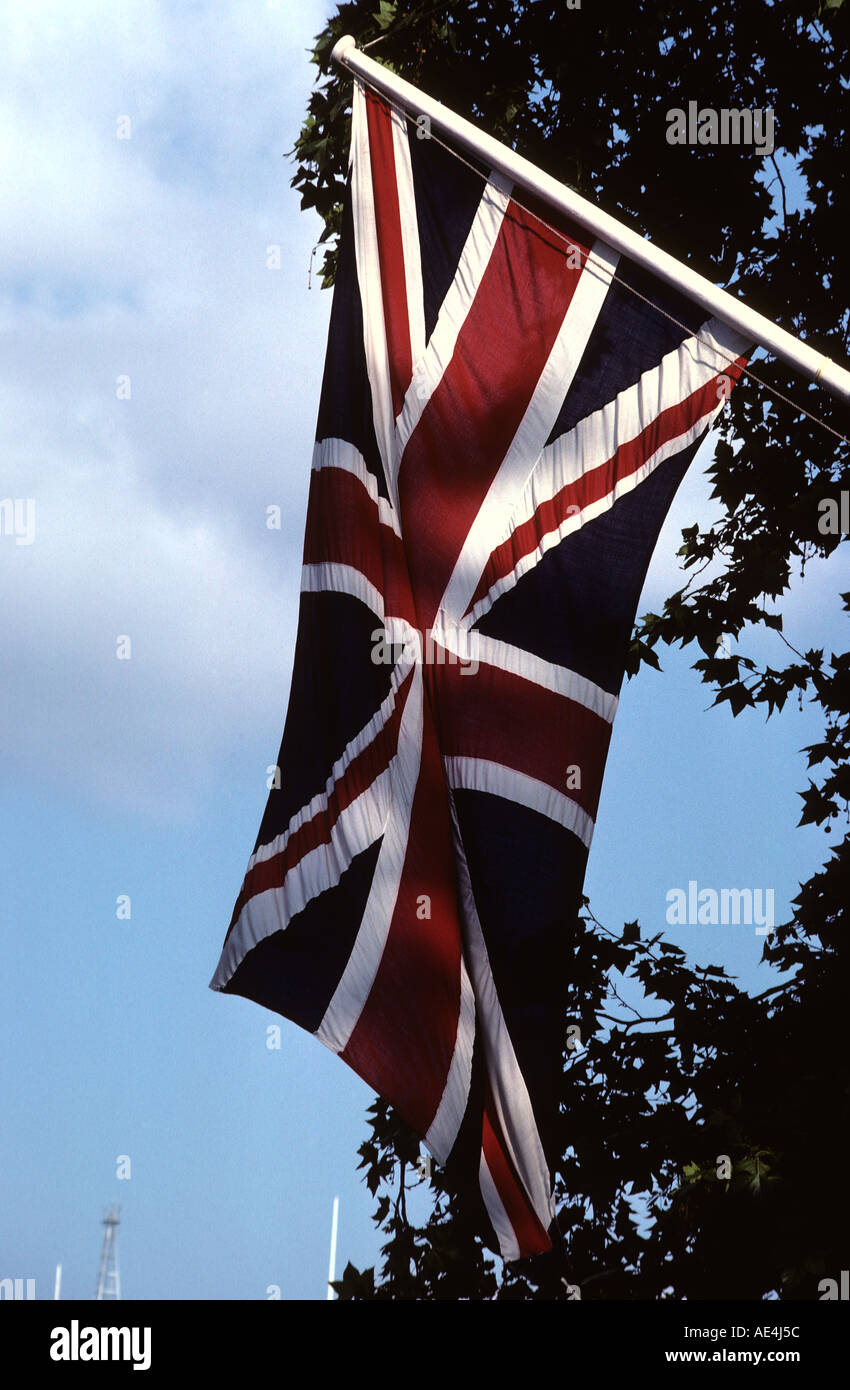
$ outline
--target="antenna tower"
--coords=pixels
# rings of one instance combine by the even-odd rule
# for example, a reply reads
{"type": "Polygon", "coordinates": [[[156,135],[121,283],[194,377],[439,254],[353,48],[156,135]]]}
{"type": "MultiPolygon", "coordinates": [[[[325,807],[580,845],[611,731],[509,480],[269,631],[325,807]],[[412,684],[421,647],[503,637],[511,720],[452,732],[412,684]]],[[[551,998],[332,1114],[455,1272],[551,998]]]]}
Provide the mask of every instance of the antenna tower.
{"type": "Polygon", "coordinates": [[[102,1223],[105,1227],[98,1279],[97,1290],[95,1297],[98,1301],[108,1299],[120,1300],[120,1284],[117,1249],[116,1228],[120,1221],[120,1206],[112,1205],[107,1211],[102,1223]]]}

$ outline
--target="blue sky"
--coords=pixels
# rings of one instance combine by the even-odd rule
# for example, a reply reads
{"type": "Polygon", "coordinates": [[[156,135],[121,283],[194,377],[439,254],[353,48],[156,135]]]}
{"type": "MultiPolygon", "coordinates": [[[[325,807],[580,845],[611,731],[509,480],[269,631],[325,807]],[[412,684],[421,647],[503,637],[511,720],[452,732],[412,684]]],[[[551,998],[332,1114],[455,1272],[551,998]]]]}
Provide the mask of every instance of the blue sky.
{"type": "MultiPolygon", "coordinates": [[[[266,768],[276,761],[288,691],[305,508],[330,296],[306,285],[310,253],[321,227],[289,187],[292,148],[314,78],[306,51],[333,5],[232,0],[213,4],[41,0],[37,6],[6,7],[0,19],[0,146],[7,151],[0,225],[0,327],[4,340],[0,498],[34,499],[33,544],[0,535],[4,628],[0,741],[3,963],[0,1020],[0,1277],[35,1278],[38,1298],[51,1297],[55,1264],[63,1262],[63,1297],[93,1295],[106,1205],[123,1204],[118,1236],[123,1292],[127,1298],[202,1299],[324,1298],[333,1196],[340,1195],[339,1263],[372,1264],[379,1253],[368,1195],[355,1169],[370,1091],[313,1038],[251,1003],[207,989],[266,800],[266,768]],[[266,507],[282,507],[282,530],[266,529],[266,507]],[[267,1048],[267,1026],[281,1023],[280,1050],[267,1048]],[[268,269],[268,247],[281,247],[280,269],[268,269]],[[130,659],[117,659],[118,642],[130,637],[130,659]],[[120,1156],[130,1157],[130,1178],[118,1179],[120,1156]],[[122,895],[130,896],[130,918],[116,916],[122,895]]],[[[794,706],[769,723],[752,711],[733,721],[688,668],[695,655],[672,653],[623,689],[586,887],[598,917],[613,926],[633,917],[684,945],[700,963],[725,963],[757,986],[761,943],[750,927],[666,927],[666,892],[681,885],[773,887],[779,921],[800,883],[822,862],[830,837],[796,825],[806,766],[799,749],[821,733],[816,718],[794,706]]],[[[843,646],[839,592],[850,587],[846,559],[810,566],[785,606],[788,639],[799,645],[843,646]]],[[[681,527],[711,515],[700,454],[661,536],[640,609],[657,608],[680,581],[675,558],[681,527]]],[[[759,638],[757,652],[778,665],[784,650],[772,635],[759,638]]]]}

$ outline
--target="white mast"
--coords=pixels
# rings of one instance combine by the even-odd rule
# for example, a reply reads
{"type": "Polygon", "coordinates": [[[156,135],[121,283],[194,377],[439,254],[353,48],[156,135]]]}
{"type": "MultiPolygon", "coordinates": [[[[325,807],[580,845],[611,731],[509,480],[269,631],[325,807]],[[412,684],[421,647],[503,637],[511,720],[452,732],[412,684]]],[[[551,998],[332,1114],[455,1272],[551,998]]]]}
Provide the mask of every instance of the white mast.
{"type": "Polygon", "coordinates": [[[339,1199],[336,1195],[333,1204],[331,1238],[327,1296],[327,1300],[332,1301],[337,1297],[331,1285],[335,1278],[335,1269],[337,1238],[339,1199]]]}
{"type": "Polygon", "coordinates": [[[353,37],[347,34],[335,44],[331,57],[415,116],[426,116],[431,124],[520,186],[571,217],[615,249],[675,287],[751,341],[761,345],[842,400],[850,401],[850,372],[807,345],[628,228],[460,116],[359,51],[353,37]]]}

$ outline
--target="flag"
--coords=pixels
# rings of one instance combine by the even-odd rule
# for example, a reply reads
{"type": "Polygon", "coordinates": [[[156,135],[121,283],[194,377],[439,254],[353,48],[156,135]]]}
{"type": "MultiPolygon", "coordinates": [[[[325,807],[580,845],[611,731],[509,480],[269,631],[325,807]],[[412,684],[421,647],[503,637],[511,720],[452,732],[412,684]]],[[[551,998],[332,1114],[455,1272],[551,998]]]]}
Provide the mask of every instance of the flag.
{"type": "Polygon", "coordinates": [[[509,1261],[551,1248],[553,1173],[570,1128],[558,1105],[566,1037],[567,929],[577,910],[635,610],[653,546],[676,487],[745,363],[748,347],[738,335],[555,212],[532,204],[497,174],[486,177],[357,81],[354,90],[350,172],[311,477],[294,670],[279,767],[211,987],[253,999],[311,1031],[396,1108],[440,1164],[452,1162],[475,1186],[491,1244],[509,1261]]]}

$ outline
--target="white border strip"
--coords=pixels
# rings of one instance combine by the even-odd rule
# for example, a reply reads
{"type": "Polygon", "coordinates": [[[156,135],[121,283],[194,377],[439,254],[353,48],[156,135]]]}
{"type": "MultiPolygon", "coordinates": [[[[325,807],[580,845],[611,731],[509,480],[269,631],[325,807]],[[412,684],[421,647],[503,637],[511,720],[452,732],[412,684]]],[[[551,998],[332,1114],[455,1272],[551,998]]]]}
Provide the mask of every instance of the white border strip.
{"type": "Polygon", "coordinates": [[[343,810],[331,830],[329,842],[322,843],[306,854],[287,871],[282,884],[254,895],[245,904],[223,950],[211,987],[220,990],[225,986],[247,954],[262,940],[286,928],[293,917],[319,894],[337,885],[354,858],[384,834],[391,803],[392,783],[394,775],[393,759],[386,770],[343,810]]]}
{"type": "Polygon", "coordinates": [[[382,283],[373,188],[365,91],[360,81],[354,82],[351,143],[352,197],[357,273],[362,305],[364,348],[372,396],[372,409],[376,437],[386,480],[394,507],[398,511],[395,427],[383,301],[382,283]]]}
{"type": "Polygon", "coordinates": [[[358,479],[377,510],[379,523],[390,528],[400,538],[401,531],[397,515],[388,499],[379,494],[377,478],[367,467],[363,456],[355,446],[342,439],[326,437],[314,445],[312,465],[313,472],[333,467],[346,472],[358,479]]]}
{"type": "Polygon", "coordinates": [[[547,1229],[554,1215],[550,1176],[531,1102],[501,1007],[481,926],[460,831],[454,797],[449,797],[458,874],[459,899],[462,907],[470,972],[475,995],[486,1069],[495,1109],[509,1156],[541,1224],[547,1229]]]}
{"type": "Polygon", "coordinates": [[[526,650],[465,627],[457,630],[450,623],[432,628],[432,639],[463,662],[488,665],[557,693],[586,708],[608,723],[612,723],[618,707],[618,698],[583,676],[570,669],[547,661],[526,650]]]}
{"type": "Polygon", "coordinates": [[[575,801],[548,785],[509,766],[484,759],[457,756],[443,758],[448,784],[451,788],[479,791],[498,796],[546,816],[571,832],[589,848],[593,834],[594,821],[575,801]]]}
{"type": "Polygon", "coordinates": [[[313,564],[305,564],[302,569],[301,593],[319,593],[330,592],[343,594],[359,600],[375,614],[381,621],[385,620],[384,598],[362,572],[351,566],[334,562],[320,562],[313,564]]]}
{"type": "MultiPolygon", "coordinates": [[[[709,362],[701,351],[703,345],[691,337],[605,406],[577,423],[574,428],[545,448],[511,519],[510,532],[530,522],[539,508],[582,477],[606,466],[616,454],[650,428],[662,412],[681,403],[718,375],[717,366],[709,362]]],[[[526,552],[508,574],[501,577],[464,617],[465,625],[474,624],[560,541],[612,507],[616,501],[646,479],[662,463],[688,447],[708,431],[727,398],[720,394],[716,405],[680,435],[664,443],[632,473],[616,480],[610,493],[564,519],[557,528],[542,534],[534,548],[526,552]]],[[[725,341],[729,349],[743,352],[745,345],[724,325],[706,325],[713,343],[725,341]]]]}
{"type": "Polygon", "coordinates": [[[616,253],[596,242],[580,275],[557,336],[515,436],[497,472],[463,545],[439,608],[451,619],[459,620],[466,611],[493,549],[510,535],[513,510],[537,464],[566,397],[604,303],[618,259],[616,253]]]}
{"type": "MultiPolygon", "coordinates": [[[[642,435],[665,411],[683,404],[685,400],[723,372],[716,361],[711,360],[711,349],[741,355],[747,346],[738,336],[715,320],[705,324],[700,332],[710,341],[705,344],[692,337],[685,340],[610,402],[582,420],[544,449],[540,465],[519,503],[513,522],[515,528],[531,519],[540,505],[550,500],[564,488],[599,468],[604,468],[617,453],[642,435]]],[[[705,428],[717,410],[700,417],[705,428]]],[[[726,395],[718,394],[716,410],[725,404],[726,395]]]]}
{"type": "Polygon", "coordinates": [[[508,1262],[516,1260],[520,1257],[520,1250],[514,1230],[500,1197],[486,1161],[482,1148],[479,1166],[479,1184],[487,1212],[497,1238],[502,1259],[508,1262]]]}
{"type": "Polygon", "coordinates": [[[400,686],[406,678],[410,663],[399,662],[393,671],[390,690],[376,713],[347,746],[332,768],[323,792],[317,794],[291,818],[286,830],[267,843],[259,846],[249,860],[245,875],[257,864],[267,861],[283,851],[291,837],[319,814],[327,810],[336,785],[346,773],[349,767],[380,734],[394,710],[400,686]]]}
{"type": "Polygon", "coordinates": [[[438,320],[424,353],[414,361],[414,372],[397,425],[397,445],[400,458],[431,396],[441,380],[453,356],[458,337],[476,296],[498,238],[510,199],[510,185],[495,175],[499,187],[485,185],[452,282],[440,309],[438,320]]]}
{"type": "Polygon", "coordinates": [[[469,1100],[476,1021],[475,998],[462,952],[460,962],[460,1003],[454,1052],[441,1101],[424,1140],[426,1145],[440,1164],[447,1161],[463,1120],[469,1100]]]}
{"type": "Polygon", "coordinates": [[[414,666],[412,680],[400,726],[397,757],[393,760],[391,804],[365,910],[346,967],[317,1031],[317,1036],[335,1052],[344,1049],[368,1000],[383,954],[393,917],[406,856],[412,809],[420,769],[423,728],[424,685],[421,666],[414,666]]]}
{"type": "Polygon", "coordinates": [[[418,224],[406,117],[396,107],[391,107],[393,146],[403,251],[412,368],[416,365],[425,348],[424,296],[418,224]]]}

